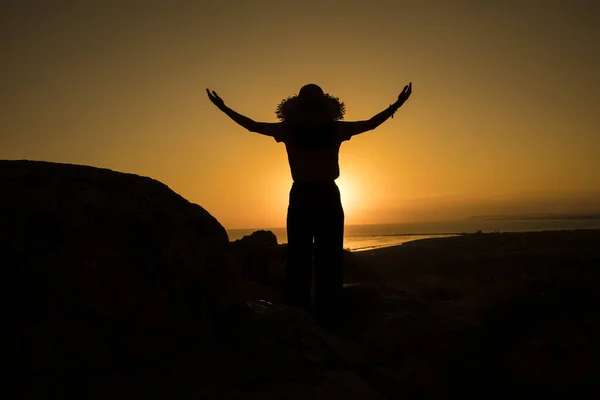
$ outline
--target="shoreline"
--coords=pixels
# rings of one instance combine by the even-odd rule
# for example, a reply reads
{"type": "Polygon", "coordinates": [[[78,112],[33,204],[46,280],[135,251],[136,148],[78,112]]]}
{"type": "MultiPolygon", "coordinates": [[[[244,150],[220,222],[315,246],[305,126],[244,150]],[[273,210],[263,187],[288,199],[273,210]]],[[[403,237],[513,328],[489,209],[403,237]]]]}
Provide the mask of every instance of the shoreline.
{"type": "Polygon", "coordinates": [[[407,243],[423,240],[434,239],[440,239],[463,235],[458,233],[455,234],[445,233],[442,234],[418,234],[396,235],[387,235],[365,236],[366,237],[376,238],[379,237],[392,237],[403,238],[407,237],[408,239],[401,242],[402,243],[385,244],[359,247],[351,248],[344,248],[353,253],[357,253],[367,251],[372,251],[392,247],[401,246],[407,243]]]}
{"type": "MultiPolygon", "coordinates": [[[[444,240],[455,238],[472,236],[477,235],[519,235],[542,234],[551,234],[575,232],[600,232],[600,229],[594,228],[588,229],[567,229],[545,230],[512,231],[505,231],[501,232],[493,231],[488,232],[482,231],[470,233],[465,232],[450,234],[440,234],[422,235],[428,237],[409,240],[399,244],[385,245],[369,249],[359,250],[347,250],[354,254],[358,253],[362,254],[367,252],[371,253],[378,252],[382,250],[390,250],[400,248],[409,244],[412,245],[422,243],[444,240]]],[[[403,235],[401,236],[422,236],[415,234],[403,235]]]]}
{"type": "MultiPolygon", "coordinates": [[[[374,235],[351,236],[350,238],[364,238],[363,240],[368,243],[369,240],[377,240],[377,238],[398,238],[398,240],[388,243],[382,243],[370,245],[365,243],[365,246],[353,247],[344,245],[344,251],[354,254],[360,254],[371,253],[403,247],[403,246],[442,240],[447,240],[459,237],[467,237],[477,235],[520,235],[569,232],[591,232],[600,231],[600,228],[575,228],[573,229],[549,229],[516,231],[487,231],[467,232],[445,233],[422,234],[374,235]]],[[[277,238],[277,246],[286,246],[288,242],[281,242],[277,238]]],[[[349,240],[350,244],[356,245],[359,240],[349,240]]],[[[251,233],[262,231],[273,232],[268,230],[258,230],[251,233]]],[[[229,242],[233,243],[240,239],[230,240],[229,242]]],[[[249,236],[250,234],[242,237],[249,236]]]]}
{"type": "MultiPolygon", "coordinates": [[[[410,227],[416,229],[411,232],[401,231],[407,227],[388,228],[394,224],[380,225],[354,225],[345,228],[343,249],[355,253],[359,253],[403,245],[409,242],[424,240],[444,238],[482,233],[488,234],[497,233],[520,233],[556,231],[593,230],[600,229],[600,224],[586,224],[582,226],[578,224],[567,226],[528,226],[466,226],[437,226],[438,230],[429,229],[429,227],[410,227]]],[[[230,242],[234,242],[259,231],[266,231],[274,234],[279,245],[285,245],[287,241],[287,233],[285,228],[270,228],[268,229],[240,229],[226,230],[230,242]]]]}

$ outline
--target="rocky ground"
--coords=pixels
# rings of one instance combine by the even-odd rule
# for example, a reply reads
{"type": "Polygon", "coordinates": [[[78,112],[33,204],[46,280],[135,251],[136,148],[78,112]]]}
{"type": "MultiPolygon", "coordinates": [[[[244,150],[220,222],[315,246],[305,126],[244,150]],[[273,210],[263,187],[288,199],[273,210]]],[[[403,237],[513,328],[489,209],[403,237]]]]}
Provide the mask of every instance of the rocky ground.
{"type": "Polygon", "coordinates": [[[600,231],[476,234],[411,242],[397,247],[361,253],[346,253],[344,301],[342,324],[334,329],[322,329],[306,312],[280,304],[286,250],[270,232],[260,232],[230,244],[222,227],[210,214],[152,179],[87,167],[20,161],[0,161],[0,243],[4,324],[2,335],[3,398],[54,398],[339,399],[454,398],[536,398],[553,394],[577,398],[597,398],[600,393],[600,312],[600,231]]]}
{"type": "MultiPolygon", "coordinates": [[[[359,376],[388,398],[412,397],[443,398],[466,396],[493,398],[513,398],[561,395],[577,398],[596,398],[600,391],[600,313],[597,308],[600,298],[600,230],[547,232],[472,234],[450,238],[422,240],[391,248],[346,254],[346,305],[342,326],[332,331],[336,336],[350,340],[362,349],[365,359],[359,376]]],[[[271,287],[251,283],[254,297],[263,297],[277,304],[279,293],[271,287]]],[[[282,249],[273,250],[271,266],[282,249]]]]}

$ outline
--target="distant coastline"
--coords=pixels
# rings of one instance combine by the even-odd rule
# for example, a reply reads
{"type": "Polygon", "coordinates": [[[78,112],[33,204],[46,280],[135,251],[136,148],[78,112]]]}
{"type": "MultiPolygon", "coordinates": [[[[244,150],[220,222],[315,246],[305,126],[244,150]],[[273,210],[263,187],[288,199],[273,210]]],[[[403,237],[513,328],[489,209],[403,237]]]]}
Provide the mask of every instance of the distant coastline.
{"type": "MultiPolygon", "coordinates": [[[[372,249],[395,246],[411,241],[429,238],[461,235],[462,234],[481,232],[525,232],[571,230],[582,229],[600,229],[600,213],[573,214],[565,213],[555,214],[543,213],[532,213],[528,214],[504,215],[488,215],[474,216],[458,220],[379,224],[349,225],[345,226],[344,247],[352,251],[362,251],[366,249],[372,249]]],[[[276,235],[279,243],[287,243],[287,233],[284,227],[270,228],[229,229],[227,231],[230,241],[234,241],[259,230],[270,230],[276,235]]]]}
{"type": "Polygon", "coordinates": [[[483,215],[468,217],[469,220],[577,220],[596,219],[600,219],[600,212],[595,213],[576,214],[562,213],[536,213],[526,214],[504,215],[483,215]]]}

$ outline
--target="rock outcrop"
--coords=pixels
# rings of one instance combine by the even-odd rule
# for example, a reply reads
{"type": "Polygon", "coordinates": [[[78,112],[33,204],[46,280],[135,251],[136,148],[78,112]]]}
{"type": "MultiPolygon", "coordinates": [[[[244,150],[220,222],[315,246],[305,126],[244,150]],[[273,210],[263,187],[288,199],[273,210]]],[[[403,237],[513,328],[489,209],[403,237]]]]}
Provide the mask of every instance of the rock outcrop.
{"type": "Polygon", "coordinates": [[[232,242],[232,247],[238,262],[241,266],[245,278],[254,281],[273,285],[282,286],[285,272],[285,263],[287,251],[287,245],[278,245],[277,238],[273,232],[264,230],[259,230],[238,240],[232,242]]]}
{"type": "Polygon", "coordinates": [[[85,166],[23,161],[0,161],[0,251],[2,312],[5,323],[0,338],[3,368],[10,383],[2,386],[0,398],[94,398],[311,399],[384,399],[361,375],[369,370],[362,350],[354,344],[320,328],[306,311],[263,300],[269,292],[276,294],[283,273],[286,247],[278,245],[272,232],[259,232],[237,243],[230,243],[223,227],[206,210],[182,198],[160,182],[148,178],[85,166]],[[257,286],[256,298],[247,291],[249,276],[274,283],[257,286]]]}
{"type": "Polygon", "coordinates": [[[276,235],[272,231],[262,230],[258,230],[249,235],[245,236],[244,237],[233,242],[236,246],[241,247],[266,248],[269,248],[277,245],[278,243],[276,235]]]}
{"type": "Polygon", "coordinates": [[[30,369],[70,369],[114,367],[152,360],[170,353],[179,344],[210,332],[213,317],[240,304],[239,283],[240,272],[231,256],[227,234],[217,220],[201,207],[186,200],[158,181],[145,177],[85,166],[26,161],[0,161],[0,254],[3,319],[8,322],[2,341],[11,367],[30,369]]]}

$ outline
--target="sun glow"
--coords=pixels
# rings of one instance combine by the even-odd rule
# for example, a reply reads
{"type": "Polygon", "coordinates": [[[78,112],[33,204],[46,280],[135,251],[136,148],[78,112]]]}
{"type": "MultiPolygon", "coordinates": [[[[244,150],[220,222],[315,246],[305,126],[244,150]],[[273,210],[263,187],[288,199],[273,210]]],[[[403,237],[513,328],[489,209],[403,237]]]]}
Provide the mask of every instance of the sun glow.
{"type": "Polygon", "coordinates": [[[345,175],[337,179],[336,183],[340,191],[342,204],[345,212],[346,216],[353,214],[355,212],[360,201],[360,194],[356,189],[356,187],[353,183],[352,179],[345,175]]]}

